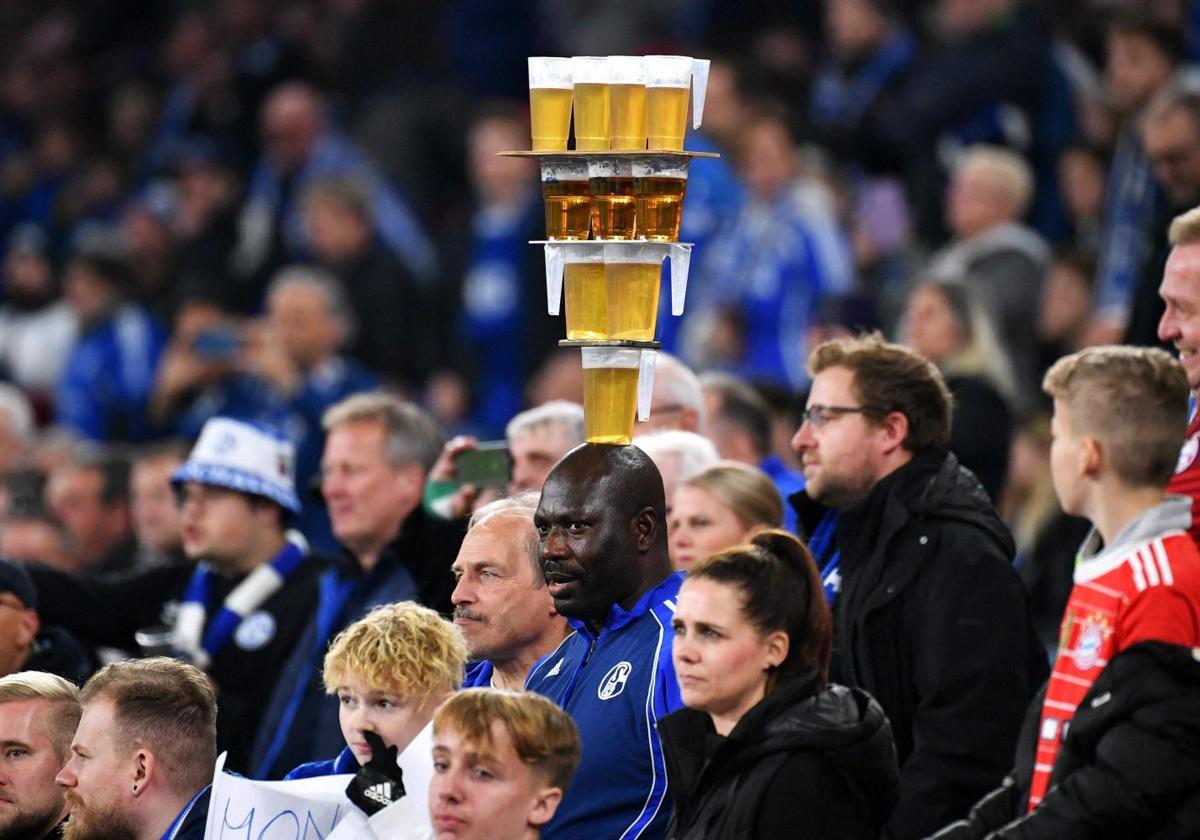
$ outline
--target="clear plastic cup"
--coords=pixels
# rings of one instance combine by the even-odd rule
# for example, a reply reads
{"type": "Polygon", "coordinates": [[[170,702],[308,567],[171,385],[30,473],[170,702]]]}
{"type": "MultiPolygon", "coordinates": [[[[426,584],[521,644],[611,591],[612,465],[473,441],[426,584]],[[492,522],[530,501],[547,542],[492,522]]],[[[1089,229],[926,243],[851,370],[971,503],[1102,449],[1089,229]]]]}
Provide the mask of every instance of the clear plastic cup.
{"type": "Polygon", "coordinates": [[[577,151],[609,151],[611,142],[610,125],[610,72],[607,57],[585,57],[571,58],[571,67],[574,95],[575,143],[577,151]]]}
{"type": "Polygon", "coordinates": [[[588,159],[589,186],[591,199],[592,229],[597,239],[633,239],[637,235],[636,222],[636,205],[632,164],[631,158],[622,156],[605,156],[588,159]]]}
{"type": "Polygon", "coordinates": [[[690,262],[691,246],[674,243],[638,241],[629,243],[612,243],[604,245],[604,256],[608,313],[608,333],[610,338],[619,340],[652,341],[655,336],[660,295],[662,262],[666,257],[671,257],[672,297],[672,311],[674,315],[682,315],[690,262]]]}
{"type": "Polygon", "coordinates": [[[546,224],[546,238],[553,240],[588,240],[591,224],[591,195],[589,183],[587,161],[575,158],[556,158],[542,158],[540,165],[546,224]]]}
{"type": "Polygon", "coordinates": [[[581,243],[545,244],[548,310],[551,315],[557,315],[564,285],[565,300],[566,337],[570,340],[597,339],[610,339],[608,328],[609,318],[603,244],[581,243]]]}
{"type": "Polygon", "coordinates": [[[555,57],[529,57],[528,63],[532,143],[533,151],[566,151],[570,129],[573,91],[570,59],[555,57]]]}
{"type": "Polygon", "coordinates": [[[645,71],[643,58],[638,56],[608,56],[610,75],[610,111],[611,149],[621,151],[643,151],[647,144],[645,71]]]}
{"type": "Polygon", "coordinates": [[[634,159],[631,163],[637,222],[637,237],[649,240],[669,242],[677,242],[679,238],[690,158],[677,156],[653,156],[634,159]]]}
{"type": "Polygon", "coordinates": [[[599,347],[581,347],[584,388],[585,435],[588,442],[615,445],[629,445],[632,440],[635,416],[643,420],[648,419],[656,352],[629,348],[599,347]]]}
{"type": "Polygon", "coordinates": [[[647,122],[648,148],[652,150],[682,150],[687,127],[688,91],[692,90],[693,129],[701,126],[710,61],[683,56],[645,56],[644,61],[647,90],[647,122]]]}

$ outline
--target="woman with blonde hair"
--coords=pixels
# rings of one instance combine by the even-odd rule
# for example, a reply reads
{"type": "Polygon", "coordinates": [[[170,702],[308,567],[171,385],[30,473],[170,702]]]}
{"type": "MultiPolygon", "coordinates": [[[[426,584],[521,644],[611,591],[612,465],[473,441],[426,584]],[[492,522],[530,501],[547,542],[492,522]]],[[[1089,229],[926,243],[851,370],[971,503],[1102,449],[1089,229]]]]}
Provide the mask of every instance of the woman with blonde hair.
{"type": "Polygon", "coordinates": [[[756,534],[766,529],[780,527],[784,515],[783,502],[773,482],[761,469],[736,461],[725,460],[716,463],[679,483],[673,496],[668,527],[670,556],[676,570],[686,570],[696,561],[706,556],[747,542],[756,534]]]}

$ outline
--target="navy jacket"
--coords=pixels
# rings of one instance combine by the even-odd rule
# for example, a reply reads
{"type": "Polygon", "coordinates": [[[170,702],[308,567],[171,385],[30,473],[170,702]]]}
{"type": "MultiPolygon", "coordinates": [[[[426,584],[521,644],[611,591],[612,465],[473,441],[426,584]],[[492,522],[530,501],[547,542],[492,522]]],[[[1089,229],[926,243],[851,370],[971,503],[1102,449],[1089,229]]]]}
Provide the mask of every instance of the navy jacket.
{"type": "Polygon", "coordinates": [[[664,838],[671,810],[663,751],[657,728],[658,720],[683,706],[671,656],[672,633],[671,622],[683,574],[675,572],[643,596],[628,612],[614,605],[598,637],[583,622],[569,621],[575,632],[533,667],[525,687],[549,697],[565,709],[577,723],[582,743],[582,761],[553,820],[542,831],[543,840],[584,837],[609,838],[664,838]]]}

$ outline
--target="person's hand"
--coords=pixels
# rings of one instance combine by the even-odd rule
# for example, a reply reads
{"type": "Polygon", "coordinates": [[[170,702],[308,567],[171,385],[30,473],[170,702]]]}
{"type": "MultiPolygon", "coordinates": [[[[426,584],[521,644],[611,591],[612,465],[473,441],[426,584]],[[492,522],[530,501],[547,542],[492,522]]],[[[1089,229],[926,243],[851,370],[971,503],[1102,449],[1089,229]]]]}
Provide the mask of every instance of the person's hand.
{"type": "Polygon", "coordinates": [[[397,762],[398,750],[396,746],[386,747],[381,737],[376,733],[368,730],[363,732],[363,737],[372,750],[371,759],[360,768],[346,788],[346,796],[368,816],[372,816],[406,795],[401,770],[397,762]]]}
{"type": "Polygon", "coordinates": [[[461,435],[450,439],[444,446],[438,458],[428,474],[428,480],[446,482],[455,481],[457,476],[456,465],[456,459],[462,452],[474,450],[478,443],[476,437],[461,435]]]}

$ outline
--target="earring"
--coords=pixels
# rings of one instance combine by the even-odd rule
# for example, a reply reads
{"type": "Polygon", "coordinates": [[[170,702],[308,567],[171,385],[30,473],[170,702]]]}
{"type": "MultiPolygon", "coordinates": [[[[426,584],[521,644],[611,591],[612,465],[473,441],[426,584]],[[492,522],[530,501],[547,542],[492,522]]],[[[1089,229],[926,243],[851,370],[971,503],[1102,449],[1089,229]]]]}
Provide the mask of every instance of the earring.
{"type": "Polygon", "coordinates": [[[138,786],[135,782],[132,786],[132,791],[135,795],[138,791],[138,786]]]}

